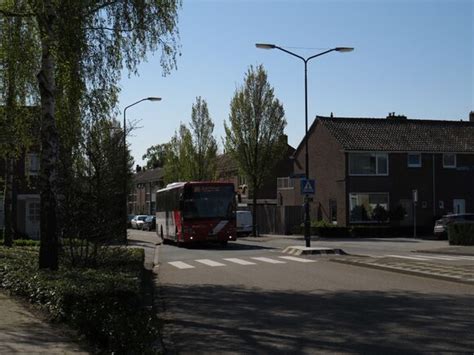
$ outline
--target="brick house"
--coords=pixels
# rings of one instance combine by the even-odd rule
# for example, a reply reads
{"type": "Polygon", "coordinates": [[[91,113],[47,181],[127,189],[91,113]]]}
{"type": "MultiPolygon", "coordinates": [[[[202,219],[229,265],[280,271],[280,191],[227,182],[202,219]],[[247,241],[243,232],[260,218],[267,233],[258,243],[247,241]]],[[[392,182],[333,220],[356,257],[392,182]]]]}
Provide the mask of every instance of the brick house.
{"type": "MultiPolygon", "coordinates": [[[[17,234],[35,239],[39,239],[40,227],[40,194],[38,189],[39,161],[39,152],[31,151],[24,154],[14,162],[14,170],[12,196],[13,227],[17,234]]],[[[0,194],[0,230],[4,227],[4,209],[3,188],[0,194]]],[[[5,160],[0,161],[0,173],[2,177],[5,175],[5,160]]]]}
{"type": "MultiPolygon", "coordinates": [[[[398,210],[401,220],[397,221],[395,215],[389,223],[404,226],[413,225],[414,209],[418,226],[432,228],[434,219],[448,213],[474,212],[474,112],[470,113],[469,121],[447,121],[410,119],[392,114],[385,118],[350,118],[317,116],[308,132],[309,136],[310,178],[316,179],[316,192],[310,205],[312,219],[332,221],[340,226],[375,223],[380,210],[393,211],[398,210]],[[418,203],[413,203],[413,190],[417,191],[418,203]]],[[[283,205],[303,205],[303,200],[298,181],[289,178],[295,188],[291,190],[280,190],[283,205]]],[[[304,140],[295,151],[295,173],[304,173],[304,140]]]]}
{"type": "Polygon", "coordinates": [[[154,215],[156,210],[156,197],[155,192],[164,186],[163,173],[163,168],[154,168],[156,169],[141,170],[137,171],[133,179],[133,186],[130,192],[128,200],[128,214],[139,214],[154,215]]]}

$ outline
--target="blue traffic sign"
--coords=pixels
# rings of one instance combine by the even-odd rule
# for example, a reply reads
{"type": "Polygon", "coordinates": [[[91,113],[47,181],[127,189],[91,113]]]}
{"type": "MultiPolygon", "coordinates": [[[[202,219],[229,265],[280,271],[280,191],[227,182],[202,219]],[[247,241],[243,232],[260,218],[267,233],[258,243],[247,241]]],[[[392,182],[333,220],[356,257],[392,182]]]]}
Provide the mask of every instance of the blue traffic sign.
{"type": "Polygon", "coordinates": [[[314,194],[315,192],[315,180],[313,179],[301,179],[300,182],[300,188],[301,194],[305,195],[310,194],[314,194]]]}

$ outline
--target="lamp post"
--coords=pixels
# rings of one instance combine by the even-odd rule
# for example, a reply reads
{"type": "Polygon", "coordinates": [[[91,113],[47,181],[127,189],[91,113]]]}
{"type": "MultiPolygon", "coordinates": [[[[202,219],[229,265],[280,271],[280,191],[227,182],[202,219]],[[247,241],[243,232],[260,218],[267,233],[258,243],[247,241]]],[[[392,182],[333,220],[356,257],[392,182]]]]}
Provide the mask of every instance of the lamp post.
{"type": "MultiPolygon", "coordinates": [[[[304,62],[305,94],[305,139],[304,137],[305,145],[305,178],[309,180],[309,164],[308,141],[308,116],[307,71],[307,65],[310,60],[323,55],[334,51],[341,52],[348,52],[353,51],[353,47],[336,47],[317,54],[313,55],[309,57],[305,58],[297,54],[276,45],[272,44],[257,43],[256,47],[260,49],[277,49],[293,56],[300,59],[304,62]]],[[[305,198],[304,207],[305,211],[304,226],[304,232],[306,247],[311,247],[310,234],[310,222],[308,194],[305,194],[305,198]]]]}
{"type": "Polygon", "coordinates": [[[127,205],[128,201],[127,194],[127,158],[126,135],[126,113],[127,109],[144,101],[161,101],[161,97],[148,97],[137,101],[125,107],[124,111],[123,126],[123,158],[124,180],[124,184],[123,188],[124,196],[124,211],[123,222],[125,225],[124,231],[125,233],[125,243],[127,240],[127,232],[126,228],[127,212],[127,205]]]}

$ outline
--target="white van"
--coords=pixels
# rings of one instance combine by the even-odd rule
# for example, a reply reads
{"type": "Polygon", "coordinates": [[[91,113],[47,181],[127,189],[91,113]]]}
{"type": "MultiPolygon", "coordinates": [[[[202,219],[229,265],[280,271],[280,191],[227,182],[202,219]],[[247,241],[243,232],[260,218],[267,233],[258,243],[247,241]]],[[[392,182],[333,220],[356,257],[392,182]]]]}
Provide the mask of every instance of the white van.
{"type": "Polygon", "coordinates": [[[251,234],[252,232],[252,215],[251,211],[236,211],[236,219],[237,235],[240,236],[247,236],[251,234]]]}

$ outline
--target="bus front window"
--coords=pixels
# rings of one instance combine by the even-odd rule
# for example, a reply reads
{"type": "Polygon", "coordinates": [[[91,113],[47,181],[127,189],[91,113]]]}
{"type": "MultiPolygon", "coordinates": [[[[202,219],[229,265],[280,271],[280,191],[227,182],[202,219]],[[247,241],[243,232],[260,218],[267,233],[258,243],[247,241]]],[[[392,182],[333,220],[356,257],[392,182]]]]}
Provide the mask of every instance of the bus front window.
{"type": "Polygon", "coordinates": [[[229,219],[233,218],[235,206],[234,194],[232,186],[192,186],[193,190],[185,194],[184,199],[183,214],[185,218],[224,218],[229,219]]]}

